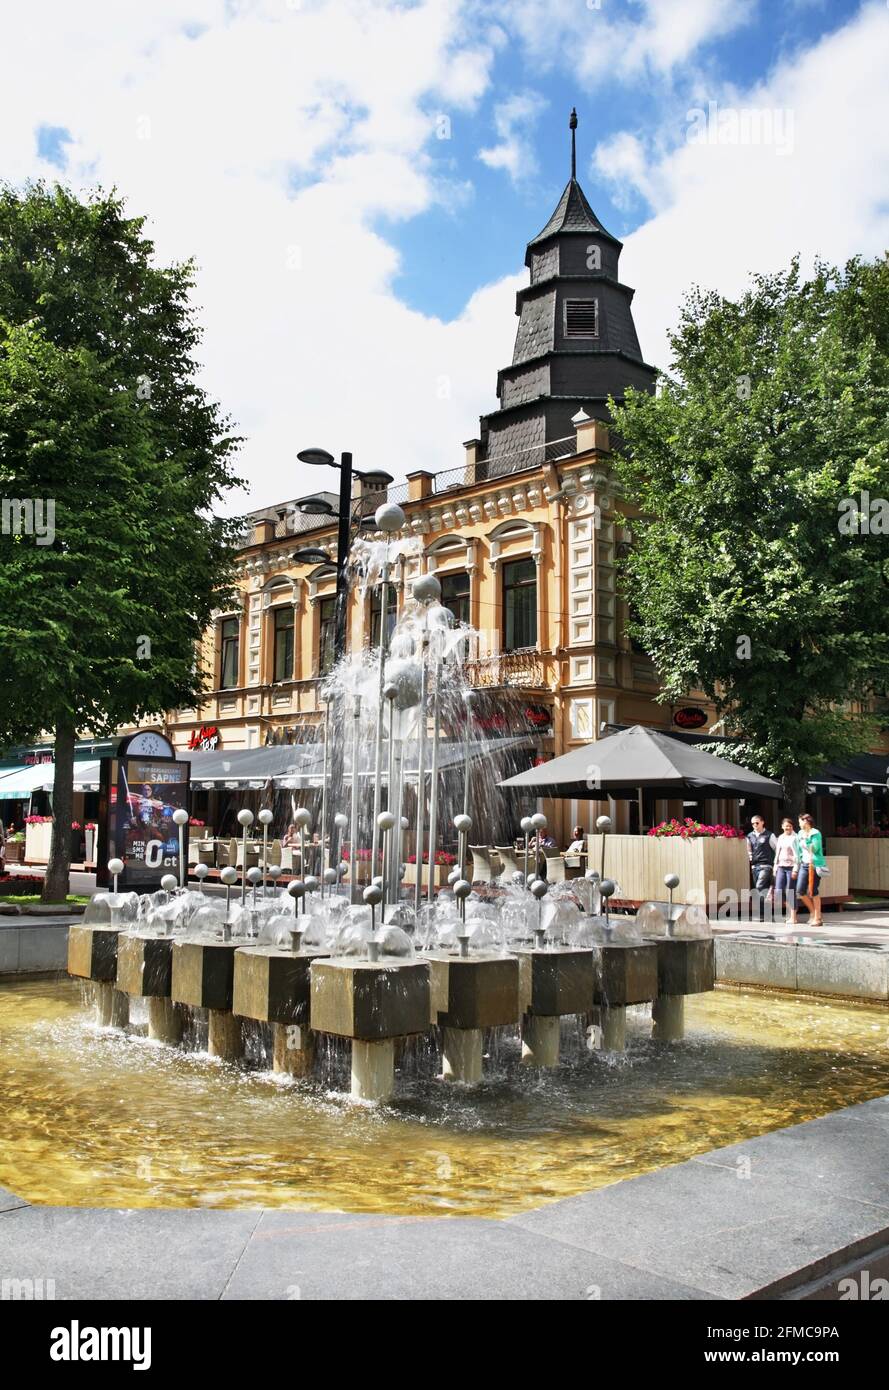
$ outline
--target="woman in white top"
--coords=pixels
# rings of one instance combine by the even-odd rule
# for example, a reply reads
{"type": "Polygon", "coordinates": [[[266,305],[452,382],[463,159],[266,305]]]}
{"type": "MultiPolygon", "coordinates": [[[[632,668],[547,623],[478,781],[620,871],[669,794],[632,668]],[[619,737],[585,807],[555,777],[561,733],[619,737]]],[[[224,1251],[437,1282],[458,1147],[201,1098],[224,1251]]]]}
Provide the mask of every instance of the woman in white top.
{"type": "Polygon", "coordinates": [[[780,911],[780,905],[785,899],[790,912],[790,925],[798,925],[795,886],[795,882],[799,866],[799,849],[798,842],[791,818],[785,817],[782,822],[782,833],[776,838],[774,868],[775,901],[780,911]]]}

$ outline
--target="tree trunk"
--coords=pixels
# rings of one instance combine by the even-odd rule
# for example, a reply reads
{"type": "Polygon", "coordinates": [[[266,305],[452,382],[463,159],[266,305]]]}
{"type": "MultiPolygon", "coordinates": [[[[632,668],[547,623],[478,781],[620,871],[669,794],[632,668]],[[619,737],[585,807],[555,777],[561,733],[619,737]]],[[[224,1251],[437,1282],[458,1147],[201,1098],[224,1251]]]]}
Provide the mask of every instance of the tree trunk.
{"type": "Polygon", "coordinates": [[[62,718],[57,724],[55,732],[55,768],[53,788],[53,813],[54,819],[49,860],[43,886],[42,902],[64,902],[69,890],[71,839],[71,825],[73,817],[73,769],[76,732],[73,723],[62,718]]]}
{"type": "Polygon", "coordinates": [[[795,819],[805,808],[806,792],[808,777],[807,770],[795,765],[786,769],[782,779],[784,793],[783,814],[790,816],[795,819]]]}

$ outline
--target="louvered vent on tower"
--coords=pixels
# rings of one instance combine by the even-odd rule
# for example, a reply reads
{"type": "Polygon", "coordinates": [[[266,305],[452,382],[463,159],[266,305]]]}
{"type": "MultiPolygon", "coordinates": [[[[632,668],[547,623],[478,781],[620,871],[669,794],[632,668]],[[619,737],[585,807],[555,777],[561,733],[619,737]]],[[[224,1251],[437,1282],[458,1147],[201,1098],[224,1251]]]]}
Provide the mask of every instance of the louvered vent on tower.
{"type": "Polygon", "coordinates": [[[595,298],[584,300],[564,300],[564,330],[566,338],[593,338],[598,337],[598,302],[595,298]]]}

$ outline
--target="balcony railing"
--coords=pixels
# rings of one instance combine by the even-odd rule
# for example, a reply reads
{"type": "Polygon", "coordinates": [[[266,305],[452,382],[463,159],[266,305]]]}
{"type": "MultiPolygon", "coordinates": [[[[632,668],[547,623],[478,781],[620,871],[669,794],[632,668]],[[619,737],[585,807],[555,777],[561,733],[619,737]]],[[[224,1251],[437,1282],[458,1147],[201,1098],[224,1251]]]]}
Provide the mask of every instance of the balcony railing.
{"type": "Polygon", "coordinates": [[[540,653],[532,648],[512,652],[489,655],[467,662],[465,666],[466,677],[473,687],[482,688],[504,687],[538,689],[546,687],[543,659],[540,653]]]}

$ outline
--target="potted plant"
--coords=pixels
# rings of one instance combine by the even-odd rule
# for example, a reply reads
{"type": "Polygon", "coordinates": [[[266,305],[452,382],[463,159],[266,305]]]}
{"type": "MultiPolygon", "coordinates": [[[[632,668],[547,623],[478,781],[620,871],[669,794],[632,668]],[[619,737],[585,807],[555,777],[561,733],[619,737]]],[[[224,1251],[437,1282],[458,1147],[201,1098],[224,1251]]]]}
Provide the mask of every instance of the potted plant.
{"type": "Polygon", "coordinates": [[[21,831],[11,833],[7,836],[5,856],[7,863],[17,863],[22,862],[25,842],[25,834],[21,831]]]}

